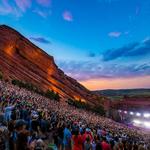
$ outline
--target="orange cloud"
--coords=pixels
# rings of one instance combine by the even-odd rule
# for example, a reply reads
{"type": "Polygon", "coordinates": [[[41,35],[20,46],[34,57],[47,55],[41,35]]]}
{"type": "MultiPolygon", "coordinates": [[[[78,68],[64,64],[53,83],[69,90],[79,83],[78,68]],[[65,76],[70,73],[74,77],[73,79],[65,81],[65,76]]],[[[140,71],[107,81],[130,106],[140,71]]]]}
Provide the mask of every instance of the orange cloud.
{"type": "Polygon", "coordinates": [[[145,77],[139,77],[129,78],[109,79],[92,79],[85,81],[79,82],[82,84],[86,87],[91,90],[112,89],[120,89],[137,88],[150,88],[150,76],[143,76],[145,77]]]}

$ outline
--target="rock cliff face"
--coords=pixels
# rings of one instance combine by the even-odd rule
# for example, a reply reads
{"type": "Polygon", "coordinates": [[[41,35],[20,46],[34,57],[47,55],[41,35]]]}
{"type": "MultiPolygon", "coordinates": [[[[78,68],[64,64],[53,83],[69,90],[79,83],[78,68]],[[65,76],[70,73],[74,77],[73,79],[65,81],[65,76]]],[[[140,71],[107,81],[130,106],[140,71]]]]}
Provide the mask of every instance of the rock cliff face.
{"type": "Polygon", "coordinates": [[[22,81],[29,82],[39,87],[44,90],[51,89],[59,93],[62,97],[67,98],[72,98],[81,99],[85,100],[91,104],[96,104],[96,102],[97,96],[84,87],[75,80],[68,76],[64,74],[64,72],[58,68],[54,61],[53,57],[44,52],[44,51],[33,44],[27,39],[15,30],[7,26],[1,24],[0,29],[0,69],[4,75],[5,78],[10,79],[17,79],[22,81]]]}

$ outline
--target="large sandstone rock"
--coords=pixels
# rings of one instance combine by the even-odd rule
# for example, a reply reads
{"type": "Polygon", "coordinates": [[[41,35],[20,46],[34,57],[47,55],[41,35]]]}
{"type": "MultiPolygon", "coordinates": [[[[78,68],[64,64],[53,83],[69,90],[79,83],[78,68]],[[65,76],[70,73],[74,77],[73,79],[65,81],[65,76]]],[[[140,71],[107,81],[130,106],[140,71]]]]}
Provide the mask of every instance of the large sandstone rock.
{"type": "Polygon", "coordinates": [[[51,89],[59,93],[62,97],[67,98],[72,98],[81,99],[85,100],[91,104],[97,104],[97,96],[93,94],[87,89],[80,84],[75,80],[68,76],[64,74],[64,72],[57,67],[52,56],[50,56],[41,49],[37,47],[37,46],[33,44],[27,39],[19,33],[13,29],[7,26],[1,24],[0,29],[0,69],[3,73],[6,78],[11,79],[18,79],[22,81],[29,82],[37,86],[43,90],[51,89]]]}

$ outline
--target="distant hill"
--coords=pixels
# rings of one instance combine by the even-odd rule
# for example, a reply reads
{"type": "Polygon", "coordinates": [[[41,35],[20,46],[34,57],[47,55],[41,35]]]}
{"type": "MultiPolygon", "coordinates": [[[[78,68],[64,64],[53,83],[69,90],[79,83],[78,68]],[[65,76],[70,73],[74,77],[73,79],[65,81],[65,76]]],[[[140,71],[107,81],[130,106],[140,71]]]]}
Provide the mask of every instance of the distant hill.
{"type": "Polygon", "coordinates": [[[123,96],[130,97],[150,97],[150,89],[121,89],[117,90],[107,89],[109,90],[104,90],[92,91],[95,93],[100,94],[100,95],[109,97],[111,100],[119,100],[123,98],[125,97],[123,96]]]}

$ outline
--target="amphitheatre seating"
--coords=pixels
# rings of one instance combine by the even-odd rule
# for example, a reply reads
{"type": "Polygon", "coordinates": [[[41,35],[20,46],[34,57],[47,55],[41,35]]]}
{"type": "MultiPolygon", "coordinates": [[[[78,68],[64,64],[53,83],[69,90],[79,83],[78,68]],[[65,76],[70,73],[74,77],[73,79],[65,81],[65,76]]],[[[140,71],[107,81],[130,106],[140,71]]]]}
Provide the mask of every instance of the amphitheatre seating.
{"type": "Polygon", "coordinates": [[[18,150],[31,149],[56,149],[61,150],[62,148],[67,149],[80,150],[88,148],[88,147],[92,150],[100,149],[105,150],[105,149],[110,150],[124,149],[128,150],[144,148],[142,149],[146,150],[150,150],[150,135],[134,127],[130,128],[125,125],[116,122],[108,118],[103,117],[96,114],[90,111],[85,110],[74,107],[69,105],[63,101],[58,102],[58,101],[51,100],[38,94],[2,81],[0,81],[0,149],[12,149],[18,150]]]}

